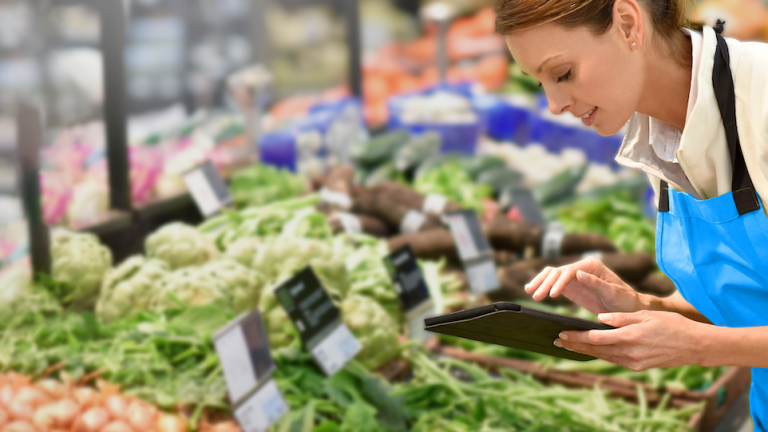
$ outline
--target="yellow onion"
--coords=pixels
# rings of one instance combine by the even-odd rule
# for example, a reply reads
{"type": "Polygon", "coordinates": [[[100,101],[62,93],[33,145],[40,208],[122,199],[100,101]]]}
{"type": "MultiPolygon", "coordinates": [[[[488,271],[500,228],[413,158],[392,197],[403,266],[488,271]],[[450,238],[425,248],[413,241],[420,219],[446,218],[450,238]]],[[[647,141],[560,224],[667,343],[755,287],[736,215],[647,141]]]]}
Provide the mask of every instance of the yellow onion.
{"type": "Polygon", "coordinates": [[[1,407],[0,410],[0,430],[9,420],[9,416],[1,407]]]}
{"type": "Polygon", "coordinates": [[[121,420],[125,419],[127,406],[128,404],[126,398],[120,395],[112,395],[107,397],[104,404],[107,410],[113,418],[121,420]]]}
{"type": "Polygon", "coordinates": [[[57,402],[45,405],[37,409],[34,414],[32,420],[35,426],[43,430],[47,430],[57,428],[67,428],[71,425],[79,413],[78,405],[70,399],[63,399],[57,402]]]}
{"type": "Polygon", "coordinates": [[[9,406],[12,401],[15,394],[13,387],[9,384],[6,384],[0,388],[0,406],[9,406]]]}
{"type": "Polygon", "coordinates": [[[187,421],[178,416],[166,414],[161,414],[161,415],[157,423],[156,432],[186,432],[188,429],[187,421]]]}
{"type": "Polygon", "coordinates": [[[117,420],[112,422],[108,424],[99,431],[101,432],[136,432],[128,424],[121,420],[117,420]]]}
{"type": "Polygon", "coordinates": [[[56,380],[52,379],[44,379],[36,384],[36,387],[44,392],[48,396],[52,399],[57,400],[62,398],[65,396],[66,390],[65,386],[60,382],[56,380]]]}
{"type": "Polygon", "coordinates": [[[50,398],[42,391],[36,388],[32,387],[21,387],[16,393],[13,399],[14,402],[21,402],[31,406],[34,408],[50,402],[50,398]]]}
{"type": "Polygon", "coordinates": [[[27,421],[15,421],[3,427],[2,432],[38,432],[32,424],[27,421]]]}
{"type": "Polygon", "coordinates": [[[125,418],[132,427],[138,430],[144,431],[148,431],[152,429],[157,417],[157,413],[155,409],[149,405],[138,400],[134,400],[129,405],[125,413],[125,418]]]}
{"type": "Polygon", "coordinates": [[[72,432],[98,432],[109,422],[110,418],[109,414],[103,407],[92,407],[83,413],[75,422],[73,426],[72,432]]]}
{"type": "Polygon", "coordinates": [[[22,401],[14,400],[8,407],[8,412],[13,420],[31,420],[32,416],[34,412],[34,407],[31,405],[22,401]]]}
{"type": "Polygon", "coordinates": [[[86,409],[98,404],[100,400],[98,392],[94,389],[90,387],[80,387],[73,391],[73,397],[75,401],[80,407],[82,409],[86,409]]]}

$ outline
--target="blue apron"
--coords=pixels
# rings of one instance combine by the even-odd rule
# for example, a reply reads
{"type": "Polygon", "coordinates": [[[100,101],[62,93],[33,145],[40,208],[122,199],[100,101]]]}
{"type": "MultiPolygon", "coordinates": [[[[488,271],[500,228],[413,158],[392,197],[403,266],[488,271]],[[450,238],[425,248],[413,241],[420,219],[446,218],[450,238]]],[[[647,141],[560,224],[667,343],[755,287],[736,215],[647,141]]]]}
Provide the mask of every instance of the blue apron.
{"type": "MultiPolygon", "coordinates": [[[[723,26],[717,25],[717,44],[713,73],[713,85],[724,125],[733,168],[732,192],[707,200],[698,200],[690,194],[669,190],[667,182],[661,181],[656,239],[658,264],[661,269],[675,284],[682,296],[715,325],[729,327],[745,327],[768,326],[768,221],[748,173],[741,149],[736,123],[734,86],[729,63],[729,52],[725,41],[720,34],[723,26]]],[[[768,432],[768,368],[752,368],[752,381],[750,395],[750,409],[755,425],[755,431],[768,432]]]]}

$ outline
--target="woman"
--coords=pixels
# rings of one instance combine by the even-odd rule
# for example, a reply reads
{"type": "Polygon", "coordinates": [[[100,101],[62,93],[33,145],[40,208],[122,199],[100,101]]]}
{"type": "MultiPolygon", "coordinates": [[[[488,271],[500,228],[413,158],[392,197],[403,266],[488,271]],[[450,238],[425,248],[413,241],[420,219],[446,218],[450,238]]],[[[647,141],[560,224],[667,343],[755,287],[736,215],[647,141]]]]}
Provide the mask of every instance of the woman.
{"type": "Polygon", "coordinates": [[[509,49],[523,70],[541,81],[553,114],[571,113],[603,135],[614,134],[629,121],[628,132],[617,158],[620,163],[646,171],[657,194],[659,213],[657,221],[657,261],[661,270],[675,282],[679,292],[665,299],[637,293],[595,258],[558,268],[547,268],[525,287],[535,300],[563,295],[599,315],[600,321],[618,328],[613,330],[562,333],[554,345],[607,360],[634,370],[695,364],[708,366],[729,365],[752,367],[751,410],[757,431],[768,431],[768,221],[760,197],[768,197],[768,45],[727,40],[719,35],[723,28],[695,27],[685,21],[685,0],[496,0],[497,30],[505,35],[509,49]]]}

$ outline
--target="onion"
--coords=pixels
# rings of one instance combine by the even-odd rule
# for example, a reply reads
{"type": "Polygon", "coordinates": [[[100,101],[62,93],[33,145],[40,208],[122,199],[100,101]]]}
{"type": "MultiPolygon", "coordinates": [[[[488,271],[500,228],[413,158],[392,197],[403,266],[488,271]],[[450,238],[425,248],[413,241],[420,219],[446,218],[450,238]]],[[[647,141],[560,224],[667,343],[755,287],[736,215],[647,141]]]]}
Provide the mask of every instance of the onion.
{"type": "Polygon", "coordinates": [[[242,429],[233,421],[229,420],[207,425],[204,430],[206,432],[242,432],[242,429]]]}
{"type": "Polygon", "coordinates": [[[78,407],[75,402],[69,399],[62,399],[61,401],[43,406],[37,409],[33,416],[33,424],[37,427],[44,430],[55,428],[65,428],[71,426],[79,411],[78,407]]]}
{"type": "Polygon", "coordinates": [[[2,409],[0,409],[0,428],[2,428],[9,420],[9,415],[2,409]]]}
{"type": "Polygon", "coordinates": [[[64,385],[58,381],[53,379],[46,379],[37,383],[36,387],[44,392],[51,398],[55,400],[63,398],[65,394],[66,390],[64,385]]]}
{"type": "Polygon", "coordinates": [[[186,420],[185,420],[178,416],[174,415],[162,414],[158,420],[156,428],[157,432],[186,432],[188,428],[186,420]]]}
{"type": "Polygon", "coordinates": [[[105,406],[107,410],[113,418],[118,419],[124,419],[126,415],[126,411],[128,403],[126,399],[122,396],[118,395],[113,395],[108,397],[105,401],[105,406]]]}
{"type": "Polygon", "coordinates": [[[74,399],[82,409],[88,408],[95,405],[99,402],[99,396],[97,391],[92,388],[88,387],[81,387],[74,390],[73,395],[74,399]]]}
{"type": "Polygon", "coordinates": [[[147,431],[151,430],[156,418],[156,411],[147,404],[137,400],[131,402],[126,411],[126,419],[131,426],[136,429],[142,431],[147,431]]]}
{"type": "Polygon", "coordinates": [[[130,426],[123,421],[117,420],[119,421],[114,421],[110,423],[101,429],[100,432],[136,432],[130,426]]]}
{"type": "Polygon", "coordinates": [[[15,392],[13,388],[10,384],[6,384],[0,388],[0,406],[9,406],[15,394],[15,392]]]}
{"type": "Polygon", "coordinates": [[[51,399],[44,393],[39,389],[32,387],[22,387],[15,395],[13,400],[14,402],[18,401],[35,407],[48,403],[51,399]]]}
{"type": "Polygon", "coordinates": [[[15,421],[3,427],[2,432],[38,432],[32,424],[26,421],[15,421]]]}
{"type": "Polygon", "coordinates": [[[94,407],[89,409],[85,412],[76,420],[72,430],[72,432],[99,432],[109,421],[109,413],[104,408],[98,407],[94,407]]]}
{"type": "Polygon", "coordinates": [[[34,408],[29,404],[19,401],[14,400],[8,407],[8,412],[11,418],[15,420],[31,420],[32,416],[34,412],[34,408]]]}

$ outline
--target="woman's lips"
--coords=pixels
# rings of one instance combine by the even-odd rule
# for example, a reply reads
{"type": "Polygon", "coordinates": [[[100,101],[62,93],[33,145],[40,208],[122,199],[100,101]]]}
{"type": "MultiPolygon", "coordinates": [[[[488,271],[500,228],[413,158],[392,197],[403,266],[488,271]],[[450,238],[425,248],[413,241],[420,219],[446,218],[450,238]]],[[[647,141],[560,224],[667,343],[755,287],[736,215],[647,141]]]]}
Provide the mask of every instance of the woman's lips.
{"type": "Polygon", "coordinates": [[[595,107],[582,117],[582,122],[587,126],[592,126],[594,123],[596,114],[597,114],[598,109],[599,108],[595,107]]]}

